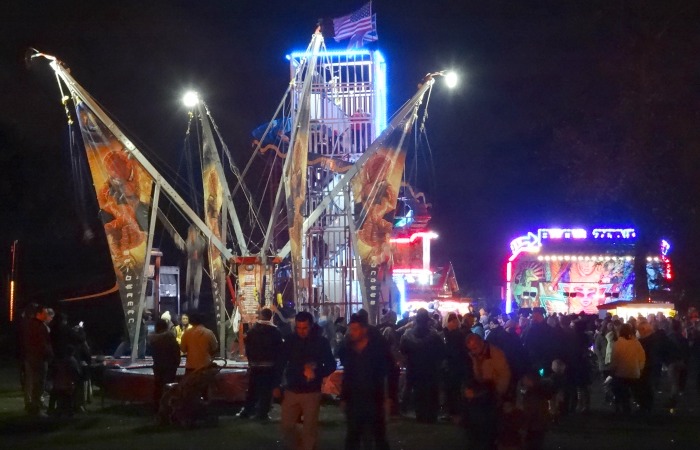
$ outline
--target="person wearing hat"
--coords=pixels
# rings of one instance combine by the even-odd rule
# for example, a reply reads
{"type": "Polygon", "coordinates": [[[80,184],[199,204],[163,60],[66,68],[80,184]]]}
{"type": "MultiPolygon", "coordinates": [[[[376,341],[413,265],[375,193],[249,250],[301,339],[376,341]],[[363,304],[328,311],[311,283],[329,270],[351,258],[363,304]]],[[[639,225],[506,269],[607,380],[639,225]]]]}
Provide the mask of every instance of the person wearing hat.
{"type": "Polygon", "coordinates": [[[165,321],[167,327],[167,331],[171,330],[173,326],[172,318],[170,312],[166,310],[161,316],[161,319],[165,321]]]}

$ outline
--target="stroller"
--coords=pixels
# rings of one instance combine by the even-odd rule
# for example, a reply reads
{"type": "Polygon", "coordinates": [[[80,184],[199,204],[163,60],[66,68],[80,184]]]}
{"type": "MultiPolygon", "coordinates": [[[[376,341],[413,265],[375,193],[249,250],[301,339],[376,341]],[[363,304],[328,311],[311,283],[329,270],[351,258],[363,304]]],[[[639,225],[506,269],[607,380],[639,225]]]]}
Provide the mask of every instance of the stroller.
{"type": "MultiPolygon", "coordinates": [[[[203,397],[215,377],[226,365],[226,360],[217,359],[207,366],[196,370],[184,376],[180,382],[168,384],[160,402],[157,420],[160,425],[176,425],[184,427],[190,427],[209,419],[213,419],[207,415],[207,403],[203,397]],[[221,365],[216,361],[224,361],[221,365]]],[[[213,417],[215,423],[217,418],[213,417]]]]}

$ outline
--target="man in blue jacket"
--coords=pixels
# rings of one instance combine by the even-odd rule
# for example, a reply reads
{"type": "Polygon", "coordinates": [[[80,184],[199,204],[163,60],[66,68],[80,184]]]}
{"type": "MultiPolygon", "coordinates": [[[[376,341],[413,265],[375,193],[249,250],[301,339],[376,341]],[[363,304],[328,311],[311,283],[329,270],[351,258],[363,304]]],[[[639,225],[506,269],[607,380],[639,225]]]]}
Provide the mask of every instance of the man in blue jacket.
{"type": "MultiPolygon", "coordinates": [[[[295,332],[285,340],[282,351],[281,366],[285,377],[281,422],[282,430],[289,449],[313,450],[316,444],[318,433],[318,419],[320,410],[321,388],[323,379],[335,371],[336,365],[328,340],[322,336],[320,328],[314,323],[312,314],[303,310],[295,316],[295,332]],[[303,416],[303,425],[301,436],[298,435],[297,424],[299,416],[303,416]]],[[[279,387],[274,392],[279,397],[279,387]]]]}

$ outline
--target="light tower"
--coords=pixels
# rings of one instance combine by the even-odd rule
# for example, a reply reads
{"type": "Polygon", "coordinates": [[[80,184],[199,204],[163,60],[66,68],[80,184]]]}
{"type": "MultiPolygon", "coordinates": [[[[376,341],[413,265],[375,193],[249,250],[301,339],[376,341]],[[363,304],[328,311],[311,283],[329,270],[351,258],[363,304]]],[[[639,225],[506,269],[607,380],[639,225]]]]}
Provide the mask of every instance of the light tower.
{"type": "MultiPolygon", "coordinates": [[[[323,51],[319,54],[312,86],[308,153],[309,151],[305,216],[315,209],[334,187],[340,178],[384,129],[387,121],[386,88],[386,63],[380,52],[365,50],[323,51]]],[[[359,266],[352,250],[351,234],[355,233],[351,199],[352,191],[348,188],[337,195],[316,221],[312,222],[304,237],[303,266],[303,278],[306,288],[306,296],[299,299],[300,307],[316,308],[323,304],[339,306],[345,318],[362,306],[359,266]]],[[[297,68],[304,59],[311,56],[305,52],[295,52],[288,56],[294,91],[292,97],[292,111],[296,111],[302,85],[297,68]]]]}

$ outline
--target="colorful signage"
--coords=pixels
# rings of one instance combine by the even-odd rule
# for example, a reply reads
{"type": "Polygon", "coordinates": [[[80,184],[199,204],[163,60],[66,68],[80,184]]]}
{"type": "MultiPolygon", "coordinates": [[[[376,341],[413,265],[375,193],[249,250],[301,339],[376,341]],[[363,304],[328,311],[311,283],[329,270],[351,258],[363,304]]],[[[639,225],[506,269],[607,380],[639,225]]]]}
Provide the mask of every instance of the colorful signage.
{"type": "MultiPolygon", "coordinates": [[[[633,255],[607,254],[605,244],[636,239],[636,231],[632,228],[596,228],[589,232],[582,228],[540,228],[536,234],[531,232],[510,242],[511,254],[506,265],[506,311],[510,313],[513,303],[525,308],[542,307],[549,313],[576,313],[581,312],[596,313],[599,306],[613,301],[634,299],[634,259],[633,255]],[[555,240],[570,241],[587,239],[600,242],[599,254],[545,253],[547,242],[555,240]],[[520,256],[528,252],[531,256],[520,256]]],[[[649,291],[668,290],[668,282],[672,277],[670,261],[667,256],[671,246],[665,239],[661,244],[661,257],[647,257],[646,271],[649,291]]],[[[609,249],[619,253],[620,247],[616,246],[609,249]]]]}

